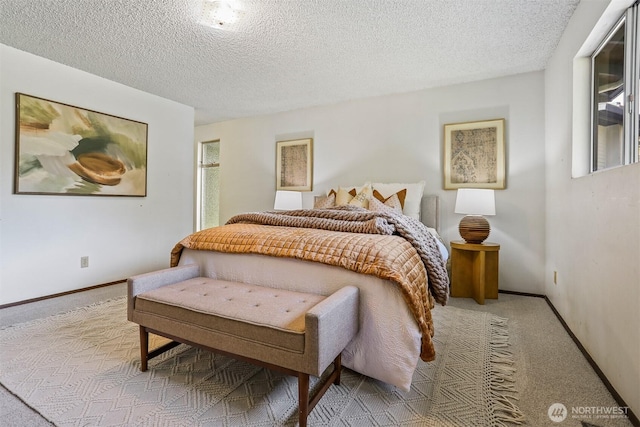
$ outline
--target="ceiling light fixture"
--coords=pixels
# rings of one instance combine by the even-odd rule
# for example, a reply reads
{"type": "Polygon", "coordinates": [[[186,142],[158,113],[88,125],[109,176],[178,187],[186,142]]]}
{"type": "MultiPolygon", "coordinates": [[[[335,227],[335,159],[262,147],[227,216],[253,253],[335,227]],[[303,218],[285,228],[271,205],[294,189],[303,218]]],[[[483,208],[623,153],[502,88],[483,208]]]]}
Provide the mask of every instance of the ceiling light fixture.
{"type": "Polygon", "coordinates": [[[239,12],[239,8],[237,2],[216,0],[203,0],[203,2],[200,23],[204,25],[216,28],[225,28],[237,21],[239,12]]]}

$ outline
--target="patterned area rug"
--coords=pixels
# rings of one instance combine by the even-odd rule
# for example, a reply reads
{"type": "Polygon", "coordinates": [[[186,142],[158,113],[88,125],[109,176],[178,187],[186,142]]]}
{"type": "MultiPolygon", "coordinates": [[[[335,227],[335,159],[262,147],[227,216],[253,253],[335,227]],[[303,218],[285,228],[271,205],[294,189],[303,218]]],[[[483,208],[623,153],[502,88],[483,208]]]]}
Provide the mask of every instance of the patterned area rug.
{"type": "MultiPolygon", "coordinates": [[[[292,426],[297,424],[297,379],[239,361],[181,345],[150,362],[148,372],[139,372],[139,328],[126,320],[126,298],[119,298],[51,317],[17,325],[0,330],[0,383],[57,426],[292,426]]],[[[506,320],[488,314],[449,307],[438,307],[434,310],[436,361],[428,363],[420,362],[414,376],[411,390],[406,392],[345,369],[340,386],[332,385],[308,417],[310,426],[463,426],[498,426],[523,422],[521,413],[513,403],[516,394],[513,382],[514,367],[508,348],[508,335],[506,320]]],[[[152,347],[164,342],[152,337],[152,347]]]]}

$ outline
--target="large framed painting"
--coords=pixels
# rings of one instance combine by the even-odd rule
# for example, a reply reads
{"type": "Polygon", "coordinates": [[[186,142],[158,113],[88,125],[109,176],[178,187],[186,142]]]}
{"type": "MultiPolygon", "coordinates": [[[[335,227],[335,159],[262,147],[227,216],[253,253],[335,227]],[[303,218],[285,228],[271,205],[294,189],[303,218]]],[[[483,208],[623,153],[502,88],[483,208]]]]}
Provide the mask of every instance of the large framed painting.
{"type": "Polygon", "coordinates": [[[505,119],[495,119],[494,120],[449,124],[444,125],[444,160],[443,164],[444,176],[444,189],[473,188],[496,189],[504,189],[506,185],[505,176],[505,119]]]}
{"type": "Polygon", "coordinates": [[[276,142],[276,190],[303,191],[312,191],[312,175],[313,171],[312,164],[313,159],[312,150],[312,138],[295,140],[281,141],[276,142]]]}
{"type": "Polygon", "coordinates": [[[102,196],[146,196],[147,186],[147,124],[16,92],[16,151],[14,193],[21,194],[83,195],[102,196]]]}

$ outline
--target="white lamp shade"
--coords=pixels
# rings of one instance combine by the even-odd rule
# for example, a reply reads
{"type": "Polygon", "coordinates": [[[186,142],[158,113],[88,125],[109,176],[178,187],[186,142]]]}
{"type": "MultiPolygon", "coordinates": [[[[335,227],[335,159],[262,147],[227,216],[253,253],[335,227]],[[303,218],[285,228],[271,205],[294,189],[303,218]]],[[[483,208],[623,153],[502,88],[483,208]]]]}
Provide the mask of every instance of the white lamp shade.
{"type": "Polygon", "coordinates": [[[490,189],[474,189],[467,188],[463,189],[458,189],[455,208],[455,213],[470,215],[496,215],[495,204],[495,197],[494,190],[490,189]]]}
{"type": "Polygon", "coordinates": [[[276,191],[274,206],[274,210],[294,210],[302,208],[302,196],[301,192],[293,191],[276,191]]]}

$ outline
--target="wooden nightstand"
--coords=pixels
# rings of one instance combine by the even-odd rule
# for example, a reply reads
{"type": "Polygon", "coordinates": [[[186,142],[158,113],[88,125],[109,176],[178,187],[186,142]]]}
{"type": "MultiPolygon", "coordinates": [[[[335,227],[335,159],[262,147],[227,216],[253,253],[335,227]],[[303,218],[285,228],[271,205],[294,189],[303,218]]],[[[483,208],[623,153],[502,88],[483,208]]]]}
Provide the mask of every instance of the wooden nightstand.
{"type": "Polygon", "coordinates": [[[451,241],[451,297],[473,297],[478,304],[484,304],[484,299],[498,299],[498,291],[499,251],[501,245],[494,243],[470,244],[463,241],[451,241]]]}

